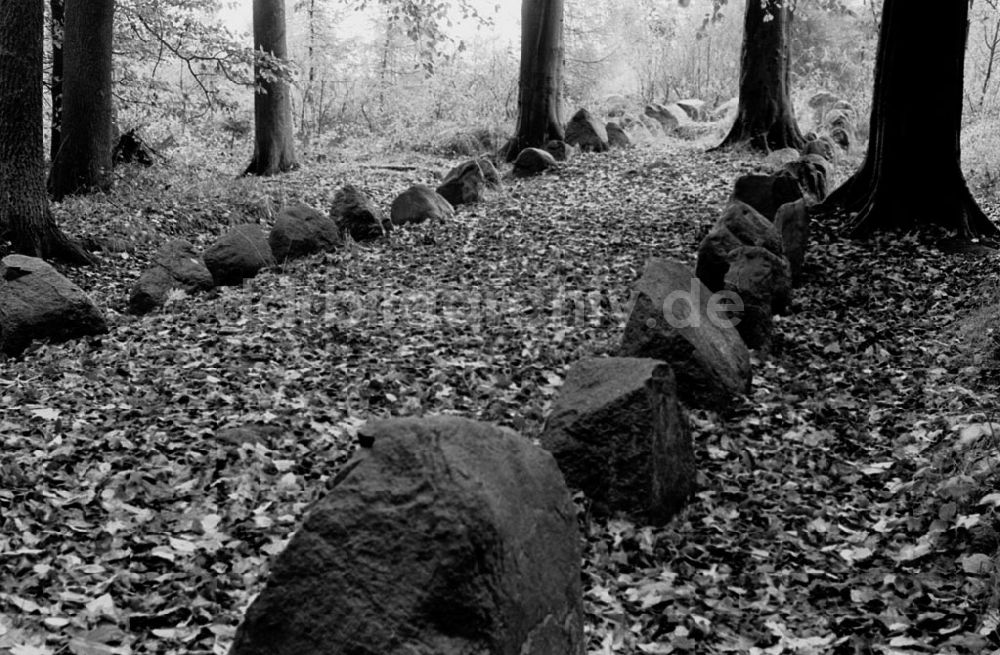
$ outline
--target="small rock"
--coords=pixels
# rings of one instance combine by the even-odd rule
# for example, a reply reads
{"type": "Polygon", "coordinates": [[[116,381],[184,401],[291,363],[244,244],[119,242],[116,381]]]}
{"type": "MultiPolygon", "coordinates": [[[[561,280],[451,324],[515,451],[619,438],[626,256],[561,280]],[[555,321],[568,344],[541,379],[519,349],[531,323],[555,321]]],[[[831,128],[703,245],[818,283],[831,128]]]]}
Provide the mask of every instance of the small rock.
{"type": "Polygon", "coordinates": [[[391,232],[392,222],[384,218],[383,213],[369,196],[354,185],[348,184],[338,190],[334,197],[330,210],[330,218],[334,220],[342,237],[348,233],[354,241],[360,242],[371,241],[387,235],[391,232]]]}
{"type": "Polygon", "coordinates": [[[217,286],[229,286],[240,285],[244,279],[255,277],[259,271],[275,263],[269,244],[258,224],[241,224],[233,227],[204,252],[203,259],[217,286]]]}
{"type": "Polygon", "coordinates": [[[417,183],[402,193],[391,203],[390,216],[392,224],[396,226],[422,223],[428,219],[441,221],[450,218],[454,215],[454,210],[451,204],[431,187],[417,183]]]}
{"type": "MultiPolygon", "coordinates": [[[[483,163],[492,168],[492,164],[487,159],[481,160],[470,160],[451,169],[445,176],[442,182],[437,188],[438,193],[454,206],[462,204],[472,204],[482,201],[485,197],[485,191],[489,186],[487,174],[484,170],[483,163]]],[[[492,171],[498,182],[499,178],[494,167],[492,171]]]]}
{"type": "Polygon", "coordinates": [[[133,287],[129,302],[129,311],[134,314],[144,314],[162,305],[171,290],[181,289],[190,294],[211,290],[214,286],[213,276],[198,256],[193,245],[184,239],[175,239],[165,244],[154,254],[151,267],[144,271],[133,287]]]}
{"type": "Polygon", "coordinates": [[[567,144],[577,146],[584,152],[605,152],[609,149],[608,136],[605,127],[592,116],[587,109],[581,108],[572,118],[566,127],[564,140],[567,144]]]}
{"type": "Polygon", "coordinates": [[[768,351],[771,342],[772,324],[772,314],[784,312],[789,302],[791,285],[791,272],[787,259],[760,247],[742,246],[733,250],[729,256],[729,267],[725,280],[727,290],[737,293],[742,301],[742,310],[733,313],[739,320],[736,327],[748,347],[768,351]]]}
{"type": "Polygon", "coordinates": [[[783,248],[780,236],[773,224],[747,204],[737,201],[730,203],[716,224],[699,246],[696,270],[697,277],[714,293],[724,289],[724,280],[728,267],[728,255],[731,250],[744,245],[764,247],[779,255],[783,255],[783,248]]]}
{"type": "Polygon", "coordinates": [[[693,122],[686,112],[676,104],[668,104],[666,105],[655,103],[646,106],[644,111],[646,115],[653,118],[659,122],[663,129],[668,134],[688,125],[693,122]]]}
{"type": "Polygon", "coordinates": [[[792,203],[787,203],[779,208],[773,225],[782,238],[783,251],[790,265],[792,281],[796,286],[801,282],[803,269],[810,236],[810,215],[803,199],[792,203]]]}
{"type": "Polygon", "coordinates": [[[701,122],[708,120],[708,113],[705,101],[694,98],[678,100],[675,104],[687,114],[689,118],[694,121],[701,122]]]}
{"type": "Polygon", "coordinates": [[[773,221],[778,208],[788,202],[792,202],[801,198],[802,193],[795,178],[785,172],[773,175],[744,175],[737,178],[731,198],[745,203],[755,209],[767,219],[773,221]]]}
{"type": "Polygon", "coordinates": [[[548,152],[544,150],[533,148],[527,148],[522,150],[514,162],[513,174],[518,177],[525,177],[539,174],[558,165],[556,159],[548,152]]]}
{"type": "Polygon", "coordinates": [[[552,156],[557,161],[562,162],[570,160],[575,150],[575,149],[564,141],[554,139],[549,141],[544,145],[543,150],[552,156]]]}
{"type": "Polygon", "coordinates": [[[631,139],[624,129],[619,124],[612,122],[608,122],[606,126],[606,130],[608,137],[609,145],[614,148],[629,148],[632,144],[631,139]]]}
{"type": "Polygon", "coordinates": [[[268,240],[273,257],[279,263],[323,252],[332,252],[342,245],[342,238],[336,222],[305,204],[300,203],[283,207],[278,214],[268,240]]]}

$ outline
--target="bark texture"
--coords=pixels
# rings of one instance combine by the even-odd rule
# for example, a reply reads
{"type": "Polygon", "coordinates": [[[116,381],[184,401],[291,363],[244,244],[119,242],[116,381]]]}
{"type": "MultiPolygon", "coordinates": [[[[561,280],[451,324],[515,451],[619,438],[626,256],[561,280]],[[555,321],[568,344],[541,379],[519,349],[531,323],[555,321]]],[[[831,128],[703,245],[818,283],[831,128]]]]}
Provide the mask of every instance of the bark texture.
{"type": "Polygon", "coordinates": [[[0,236],[9,240],[16,252],[31,256],[80,264],[92,261],[88,254],[65,237],[56,225],[49,210],[45,187],[42,121],[42,38],[44,27],[43,5],[41,1],[13,0],[0,0],[0,154],[0,236]]]}
{"type": "Polygon", "coordinates": [[[50,173],[50,190],[54,199],[59,200],[68,195],[108,190],[111,186],[112,114],[112,45],[114,0],[87,0],[68,3],[65,10],[63,53],[64,57],[61,139],[50,173]]]}
{"type": "Polygon", "coordinates": [[[718,147],[722,148],[744,144],[755,150],[767,152],[784,148],[801,148],[805,142],[795,119],[790,94],[790,60],[789,33],[792,15],[788,0],[748,0],[746,5],[739,91],[739,105],[736,119],[728,135],[718,147]]]}
{"type": "Polygon", "coordinates": [[[882,229],[912,230],[934,224],[959,233],[960,238],[999,238],[1000,231],[982,212],[968,189],[960,164],[960,138],[963,101],[964,61],[968,29],[969,2],[958,0],[920,9],[904,0],[886,0],[883,10],[870,123],[871,140],[863,166],[824,202],[823,210],[840,209],[853,215],[849,227],[852,235],[863,236],[882,229]],[[934,89],[933,99],[928,99],[927,89],[934,89]]]}
{"type": "Polygon", "coordinates": [[[61,140],[61,121],[64,65],[63,61],[63,46],[65,13],[63,0],[50,0],[50,31],[52,54],[52,63],[50,85],[50,92],[52,111],[51,115],[50,146],[50,161],[54,161],[58,152],[61,140]]]}
{"type": "Polygon", "coordinates": [[[268,176],[291,170],[298,167],[294,147],[293,124],[288,82],[274,73],[266,63],[270,60],[284,61],[288,55],[287,50],[284,0],[253,0],[254,47],[257,54],[255,73],[257,87],[254,98],[255,122],[255,148],[253,158],[243,175],[268,176]]]}
{"type": "Polygon", "coordinates": [[[522,0],[522,24],[517,133],[505,147],[507,161],[513,161],[522,149],[530,147],[541,148],[550,140],[564,138],[563,122],[560,115],[563,56],[563,0],[522,0]]]}

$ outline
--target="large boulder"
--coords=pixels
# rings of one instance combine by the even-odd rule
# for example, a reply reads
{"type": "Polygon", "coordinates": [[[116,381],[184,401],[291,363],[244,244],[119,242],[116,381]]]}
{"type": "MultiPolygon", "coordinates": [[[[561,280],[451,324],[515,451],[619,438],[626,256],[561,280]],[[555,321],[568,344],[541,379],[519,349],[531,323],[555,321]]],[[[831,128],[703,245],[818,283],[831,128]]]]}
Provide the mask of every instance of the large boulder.
{"type": "Polygon", "coordinates": [[[772,314],[784,312],[789,302],[791,289],[791,272],[787,259],[761,247],[743,246],[732,250],[729,255],[729,267],[725,279],[726,289],[737,294],[742,301],[738,309],[731,313],[737,319],[736,328],[748,347],[767,351],[770,347],[772,330],[772,314]]]}
{"type": "Polygon", "coordinates": [[[348,234],[357,242],[371,241],[387,235],[391,232],[392,224],[369,196],[354,185],[346,184],[337,191],[333,199],[330,210],[330,217],[336,224],[342,238],[348,234]]]}
{"type": "Polygon", "coordinates": [[[454,206],[477,203],[485,199],[486,189],[499,187],[499,176],[489,159],[476,159],[468,161],[453,168],[446,174],[441,183],[437,188],[438,193],[454,206]]]}
{"type": "Polygon", "coordinates": [[[539,174],[549,169],[557,166],[556,158],[551,154],[545,150],[534,148],[525,148],[518,155],[513,164],[513,174],[517,177],[525,177],[539,174]]]}
{"type": "Polygon", "coordinates": [[[631,147],[632,143],[630,138],[623,127],[617,123],[609,121],[606,125],[606,130],[608,137],[609,145],[614,148],[626,148],[631,147]]]}
{"type": "Polygon", "coordinates": [[[566,126],[564,141],[568,144],[579,147],[582,152],[606,152],[609,148],[608,135],[604,126],[589,113],[588,109],[580,108],[566,126]]]}
{"type": "Polygon", "coordinates": [[[393,225],[397,226],[422,223],[428,219],[440,221],[451,217],[455,214],[452,205],[432,188],[426,185],[418,184],[412,186],[403,192],[393,200],[390,210],[390,218],[393,225]]]}
{"type": "Polygon", "coordinates": [[[646,106],[644,110],[645,115],[649,116],[659,122],[665,132],[669,134],[681,128],[688,126],[693,122],[686,112],[676,104],[665,104],[653,103],[646,106]]]}
{"type": "Polygon", "coordinates": [[[778,208],[788,202],[792,202],[801,198],[803,194],[795,178],[787,173],[780,173],[772,175],[761,175],[757,174],[745,175],[738,177],[735,183],[731,199],[740,201],[752,207],[769,220],[773,221],[778,208]]]}
{"type": "Polygon", "coordinates": [[[262,269],[276,264],[268,241],[258,224],[247,223],[234,226],[213,243],[204,253],[203,259],[217,286],[229,286],[240,285],[244,279],[255,277],[262,269]]]}
{"type": "Polygon", "coordinates": [[[276,219],[268,240],[273,256],[279,263],[308,256],[317,253],[334,251],[343,243],[340,231],[335,221],[309,206],[301,203],[281,208],[276,219]]]}
{"type": "Polygon", "coordinates": [[[723,294],[714,294],[697,279],[686,266],[673,260],[651,259],[633,288],[629,314],[618,355],[624,357],[637,357],[659,359],[671,364],[677,379],[679,396],[686,405],[719,410],[749,390],[751,375],[748,350],[728,317],[726,302],[731,299],[723,294]]]}
{"type": "Polygon", "coordinates": [[[58,342],[105,333],[107,326],[104,314],[79,287],[56,271],[53,267],[41,259],[15,254],[0,259],[0,352],[15,356],[21,354],[33,340],[41,340],[58,342]]]}
{"type": "Polygon", "coordinates": [[[779,255],[783,255],[783,245],[779,234],[772,223],[747,204],[735,200],[729,204],[713,228],[699,245],[696,269],[696,275],[713,293],[724,289],[724,280],[728,265],[728,254],[734,249],[744,245],[764,247],[779,255]]]}
{"type": "Polygon", "coordinates": [[[584,653],[579,541],[575,509],[561,473],[550,455],[513,431],[455,417],[376,421],[362,428],[358,436],[365,447],[334,477],[332,490],[314,506],[286,548],[273,563],[267,585],[250,606],[229,655],[403,655],[580,655],[584,653]]]}
{"type": "Polygon", "coordinates": [[[212,275],[200,258],[192,244],[182,239],[174,239],[165,244],[154,254],[151,266],[143,272],[133,287],[129,301],[129,311],[134,314],[144,314],[162,305],[171,290],[180,289],[190,294],[208,290],[215,286],[212,275]]]}
{"type": "Polygon", "coordinates": [[[663,523],[676,513],[696,488],[695,460],[687,425],[677,403],[675,378],[670,366],[660,360],[610,357],[585,359],[572,366],[547,418],[541,437],[541,445],[553,453],[569,485],[583,491],[592,502],[595,514],[622,512],[643,521],[663,523]]]}
{"type": "Polygon", "coordinates": [[[786,204],[779,208],[775,219],[774,226],[782,241],[784,254],[790,264],[792,283],[796,286],[801,283],[804,265],[810,234],[810,214],[803,199],[795,202],[786,204]]]}

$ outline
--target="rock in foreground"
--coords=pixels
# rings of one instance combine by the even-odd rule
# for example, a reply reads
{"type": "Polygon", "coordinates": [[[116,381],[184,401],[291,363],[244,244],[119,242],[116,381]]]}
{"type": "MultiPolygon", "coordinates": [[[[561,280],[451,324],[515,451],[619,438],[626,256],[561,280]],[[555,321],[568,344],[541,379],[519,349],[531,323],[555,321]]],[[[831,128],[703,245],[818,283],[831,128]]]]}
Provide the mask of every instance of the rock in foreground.
{"type": "Polygon", "coordinates": [[[276,558],[266,588],[252,604],[236,636],[230,655],[403,655],[583,655],[583,642],[579,544],[574,505],[553,457],[512,431],[453,417],[371,422],[361,430],[362,441],[371,441],[337,476],[332,491],[314,507],[283,553],[276,558]]]}
{"type": "Polygon", "coordinates": [[[15,254],[0,259],[0,351],[8,355],[20,355],[33,340],[64,341],[107,332],[107,326],[104,315],[82,290],[41,259],[15,254]]]}

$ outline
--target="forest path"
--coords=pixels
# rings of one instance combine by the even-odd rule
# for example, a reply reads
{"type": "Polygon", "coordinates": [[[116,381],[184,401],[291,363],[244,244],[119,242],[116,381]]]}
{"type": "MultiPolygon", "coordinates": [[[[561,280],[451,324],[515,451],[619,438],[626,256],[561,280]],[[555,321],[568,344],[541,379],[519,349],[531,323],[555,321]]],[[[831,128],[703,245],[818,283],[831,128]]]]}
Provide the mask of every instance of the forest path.
{"type": "MultiPolygon", "coordinates": [[[[99,341],[38,347],[0,373],[0,428],[5,448],[0,474],[0,600],[0,647],[26,642],[57,650],[73,638],[158,653],[224,652],[241,612],[265,579],[266,564],[352,449],[356,427],[373,416],[447,412],[508,425],[534,437],[570,362],[616,347],[630,285],[650,256],[666,256],[692,263],[698,240],[720,213],[734,177],[761,164],[737,156],[705,154],[685,143],[577,158],[557,174],[510,183],[504,193],[446,223],[397,231],[389,241],[292,263],[281,274],[265,273],[241,288],[171,301],[164,310],[139,320],[113,313],[111,333],[99,341]],[[241,446],[214,437],[219,428],[264,422],[279,429],[241,446]]],[[[995,535],[996,511],[976,503],[995,480],[997,442],[980,425],[996,399],[972,392],[975,376],[952,323],[985,299],[981,281],[996,276],[996,262],[944,256],[914,239],[859,244],[842,241],[820,225],[794,313],[777,322],[779,348],[770,360],[756,364],[753,396],[725,416],[691,415],[704,490],[670,525],[656,530],[619,521],[589,524],[586,557],[588,628],[592,652],[853,652],[855,637],[906,652],[907,639],[941,653],[992,629],[983,607],[995,592],[995,577],[966,574],[962,565],[995,535]]],[[[110,234],[142,245],[130,258],[107,256],[99,268],[70,274],[101,303],[120,310],[149,250],[173,234],[206,244],[222,227],[282,201],[305,200],[323,209],[341,183],[361,183],[386,207],[394,194],[448,166],[442,159],[418,158],[415,172],[362,169],[346,158],[271,180],[232,180],[228,169],[164,181],[165,171],[148,171],[110,199],[75,200],[59,210],[73,232],[110,234]]]]}

